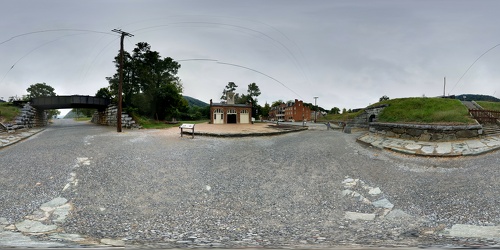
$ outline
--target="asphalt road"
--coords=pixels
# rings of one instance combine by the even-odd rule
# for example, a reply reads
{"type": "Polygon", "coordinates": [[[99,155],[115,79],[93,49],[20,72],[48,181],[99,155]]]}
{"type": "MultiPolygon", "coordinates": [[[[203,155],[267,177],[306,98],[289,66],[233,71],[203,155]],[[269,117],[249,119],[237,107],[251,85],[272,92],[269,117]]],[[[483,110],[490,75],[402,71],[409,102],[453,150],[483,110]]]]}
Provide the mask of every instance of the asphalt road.
{"type": "MultiPolygon", "coordinates": [[[[339,131],[314,130],[269,137],[241,138],[184,137],[161,130],[126,130],[118,134],[114,128],[98,126],[66,120],[58,120],[44,131],[24,141],[0,150],[0,216],[10,224],[18,223],[34,212],[44,203],[58,197],[65,197],[73,205],[70,214],[59,227],[58,232],[81,235],[88,242],[98,242],[103,238],[120,240],[131,246],[186,247],[190,246],[223,247],[289,246],[300,247],[352,245],[401,246],[435,246],[468,244],[485,245],[497,244],[494,239],[469,239],[453,237],[445,231],[457,224],[462,224],[486,227],[500,225],[499,179],[500,152],[474,157],[444,158],[421,158],[400,155],[363,146],[355,141],[357,134],[344,134],[339,131]]],[[[46,234],[35,236],[41,240],[51,240],[46,234]]]]}

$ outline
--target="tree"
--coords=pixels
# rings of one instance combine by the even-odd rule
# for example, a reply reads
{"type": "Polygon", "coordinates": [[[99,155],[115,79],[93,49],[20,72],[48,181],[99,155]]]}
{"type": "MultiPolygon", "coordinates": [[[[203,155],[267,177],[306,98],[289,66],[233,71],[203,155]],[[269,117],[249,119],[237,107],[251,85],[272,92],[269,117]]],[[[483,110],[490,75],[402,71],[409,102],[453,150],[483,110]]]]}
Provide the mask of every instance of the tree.
{"type": "MultiPolygon", "coordinates": [[[[37,84],[30,85],[27,89],[28,94],[27,99],[37,98],[39,97],[56,96],[55,89],[45,83],[35,83],[37,84]]],[[[48,114],[48,117],[51,118],[55,117],[60,114],[60,111],[56,110],[57,109],[53,109],[51,110],[47,110],[48,114]]]]}
{"type": "Polygon", "coordinates": [[[29,99],[41,97],[52,96],[56,96],[55,89],[45,83],[38,83],[31,85],[27,88],[28,96],[29,99]]]}
{"type": "Polygon", "coordinates": [[[380,97],[379,102],[386,101],[384,100],[389,100],[390,98],[388,96],[384,95],[385,96],[380,97]]]}
{"type": "Polygon", "coordinates": [[[259,88],[256,83],[252,83],[248,85],[247,94],[250,96],[253,101],[257,102],[257,98],[261,93],[260,89],[259,88]]]}
{"type": "Polygon", "coordinates": [[[248,87],[247,91],[248,101],[252,103],[252,116],[256,118],[258,117],[259,113],[259,111],[262,112],[258,107],[259,107],[257,103],[258,103],[257,97],[262,93],[256,83],[252,83],[248,85],[248,87]]]}
{"type": "MultiPolygon", "coordinates": [[[[228,83],[225,87],[222,93],[220,100],[227,100],[228,96],[227,97],[227,93],[231,92],[234,93],[234,92],[238,86],[233,82],[228,82],[228,83]]],[[[236,92],[235,95],[237,95],[236,92]]],[[[236,98],[235,99],[236,101],[236,98]]]]}
{"type": "Polygon", "coordinates": [[[339,114],[340,113],[340,109],[337,107],[333,107],[330,111],[329,113],[332,114],[339,114]]]}
{"type": "Polygon", "coordinates": [[[276,101],[271,104],[271,107],[275,107],[279,106],[284,103],[283,100],[279,99],[281,100],[276,101]]]}
{"type": "MultiPolygon", "coordinates": [[[[124,74],[122,87],[123,91],[123,105],[131,110],[136,110],[141,114],[160,120],[174,118],[180,115],[182,111],[187,110],[187,102],[182,97],[182,83],[176,75],[181,65],[170,57],[162,58],[157,51],[152,51],[150,44],[143,42],[139,42],[131,53],[125,53],[123,70],[124,74]]],[[[118,74],[120,53],[114,60],[118,72],[111,77],[105,78],[109,81],[111,93],[117,97],[119,76],[118,74]]]]}
{"type": "Polygon", "coordinates": [[[262,106],[261,112],[262,110],[261,115],[264,117],[268,117],[269,115],[270,109],[271,111],[271,106],[266,102],[264,106],[263,108],[262,106]]]}
{"type": "Polygon", "coordinates": [[[101,88],[96,92],[95,97],[96,97],[108,99],[112,99],[112,95],[109,89],[110,88],[101,88]]]}

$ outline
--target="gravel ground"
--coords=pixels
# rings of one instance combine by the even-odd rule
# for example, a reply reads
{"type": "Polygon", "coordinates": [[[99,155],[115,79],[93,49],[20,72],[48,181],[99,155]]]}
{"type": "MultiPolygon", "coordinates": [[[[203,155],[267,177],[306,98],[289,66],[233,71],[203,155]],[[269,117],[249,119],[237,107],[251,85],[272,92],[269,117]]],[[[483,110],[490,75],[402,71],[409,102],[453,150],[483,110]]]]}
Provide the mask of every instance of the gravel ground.
{"type": "Polygon", "coordinates": [[[128,246],[177,247],[324,247],[344,245],[383,246],[431,246],[464,245],[479,246],[496,244],[494,240],[452,238],[441,232],[455,224],[487,225],[500,225],[499,193],[500,163],[499,152],[476,157],[442,158],[416,158],[365,147],[355,142],[356,134],[345,134],[338,131],[313,130],[269,137],[245,138],[179,137],[179,129],[126,131],[118,133],[112,128],[59,120],[55,125],[27,140],[0,151],[0,216],[12,223],[20,221],[43,203],[59,196],[69,199],[74,208],[62,227],[63,232],[83,235],[89,239],[123,239],[128,246]],[[359,185],[348,187],[372,201],[385,199],[395,206],[389,209],[377,208],[371,203],[361,202],[359,197],[344,196],[347,180],[356,180],[359,185]],[[374,220],[354,220],[346,218],[346,212],[376,214],[374,220]],[[362,185],[381,189],[379,194],[370,195],[362,185]],[[71,187],[62,191],[72,173],[76,179],[71,187]]]}

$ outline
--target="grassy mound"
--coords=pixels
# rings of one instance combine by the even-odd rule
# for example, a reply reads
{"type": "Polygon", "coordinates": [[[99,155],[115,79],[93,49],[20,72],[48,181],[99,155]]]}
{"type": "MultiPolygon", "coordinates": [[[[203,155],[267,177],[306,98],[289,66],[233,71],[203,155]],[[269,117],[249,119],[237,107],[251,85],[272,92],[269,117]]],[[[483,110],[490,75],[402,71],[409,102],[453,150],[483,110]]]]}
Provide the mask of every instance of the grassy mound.
{"type": "Polygon", "coordinates": [[[378,119],[381,122],[415,123],[438,124],[472,124],[476,122],[469,115],[468,109],[458,100],[454,99],[434,98],[403,98],[379,102],[374,105],[386,104],[390,105],[382,111],[378,119]]]}

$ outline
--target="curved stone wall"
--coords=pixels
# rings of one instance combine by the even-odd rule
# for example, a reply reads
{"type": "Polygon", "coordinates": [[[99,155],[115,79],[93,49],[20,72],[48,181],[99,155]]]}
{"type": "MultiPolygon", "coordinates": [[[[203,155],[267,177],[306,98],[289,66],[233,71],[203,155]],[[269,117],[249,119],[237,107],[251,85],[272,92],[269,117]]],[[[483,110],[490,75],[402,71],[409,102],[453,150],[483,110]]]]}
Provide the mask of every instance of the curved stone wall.
{"type": "Polygon", "coordinates": [[[380,123],[378,122],[372,122],[369,126],[369,132],[380,134],[390,137],[413,140],[424,141],[448,141],[464,139],[477,138],[483,134],[483,128],[480,124],[466,125],[444,125],[410,124],[380,123]]]}

